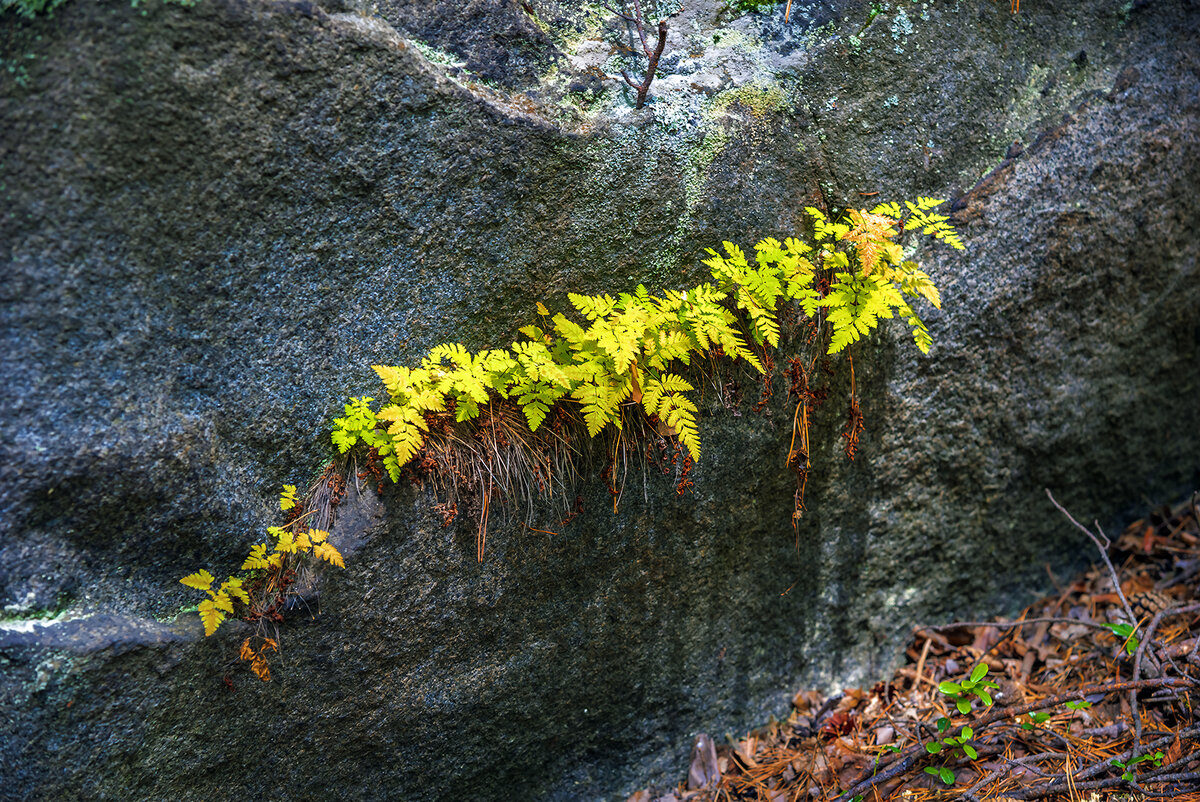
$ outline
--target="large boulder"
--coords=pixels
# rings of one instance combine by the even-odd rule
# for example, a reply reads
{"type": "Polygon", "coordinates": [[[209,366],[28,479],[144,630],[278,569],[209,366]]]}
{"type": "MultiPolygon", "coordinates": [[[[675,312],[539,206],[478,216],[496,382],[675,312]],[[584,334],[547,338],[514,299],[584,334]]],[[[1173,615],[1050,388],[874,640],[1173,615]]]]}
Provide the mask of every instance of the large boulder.
{"type": "Polygon", "coordinates": [[[0,606],[3,796],[20,799],[614,798],[650,777],[672,783],[696,731],[727,732],[783,712],[796,684],[865,681],[885,669],[912,623],[1018,604],[1045,574],[1091,557],[1041,494],[1048,486],[1077,513],[1114,525],[1145,496],[1164,499],[1196,484],[1200,425],[1200,284],[1196,277],[1200,110],[1196,8],[1186,3],[1005,7],[794,3],[745,14],[702,0],[671,17],[668,53],[644,110],[614,81],[613,24],[552,3],[381,3],[377,17],[344,3],[201,0],[194,8],[70,0],[47,19],[0,18],[0,263],[0,606]],[[230,571],[273,518],[279,485],[304,483],[330,458],[329,423],[347,396],[383,393],[368,365],[413,362],[439,341],[505,346],[539,301],[562,308],[564,293],[689,286],[704,277],[704,246],[803,231],[803,205],[843,208],[920,195],[949,197],[968,251],[922,250],[946,303],[928,316],[935,350],[920,357],[902,331],[889,329],[855,353],[856,383],[868,425],[857,460],[845,460],[838,442],[849,394],[848,364],[834,359],[821,375],[829,396],[810,424],[815,444],[804,517],[793,519],[794,478],[785,465],[792,412],[780,377],[764,414],[751,411],[762,387],[749,374],[723,374],[703,396],[705,454],[688,495],[676,494],[676,477],[631,469],[616,513],[597,470],[579,486],[585,513],[560,531],[554,509],[535,510],[535,532],[519,510],[494,518],[481,564],[469,515],[447,528],[426,491],[351,489],[333,528],[348,568],[324,575],[310,603],[284,622],[273,682],[263,684],[234,663],[244,624],[205,639],[180,577],[200,567],[230,571]],[[477,10],[468,37],[450,33],[477,10]]]}

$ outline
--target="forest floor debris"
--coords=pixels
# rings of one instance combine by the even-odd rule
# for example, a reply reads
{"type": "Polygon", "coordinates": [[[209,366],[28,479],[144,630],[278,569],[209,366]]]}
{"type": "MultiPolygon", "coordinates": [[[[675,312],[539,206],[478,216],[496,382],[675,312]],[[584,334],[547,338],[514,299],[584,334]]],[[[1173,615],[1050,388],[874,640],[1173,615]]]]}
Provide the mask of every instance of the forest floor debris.
{"type": "Polygon", "coordinates": [[[1162,799],[1200,802],[1200,729],[1193,705],[1200,704],[1200,528],[1199,493],[1175,508],[1162,507],[1129,525],[1115,541],[1076,522],[1064,508],[1058,508],[1095,543],[1104,561],[1024,610],[1017,619],[916,627],[907,650],[907,662],[888,681],[827,696],[812,690],[796,693],[789,717],[755,730],[735,742],[716,744],[705,734],[697,737],[685,778],[677,788],[638,790],[627,802],[846,802],[963,800],[973,802],[1047,799],[1086,802],[1162,799]]]}

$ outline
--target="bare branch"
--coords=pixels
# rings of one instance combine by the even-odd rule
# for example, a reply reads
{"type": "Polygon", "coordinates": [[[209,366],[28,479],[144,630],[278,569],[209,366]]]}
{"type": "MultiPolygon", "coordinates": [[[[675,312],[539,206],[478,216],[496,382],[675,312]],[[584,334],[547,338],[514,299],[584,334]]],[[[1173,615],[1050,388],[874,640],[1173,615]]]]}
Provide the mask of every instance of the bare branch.
{"type": "Polygon", "coordinates": [[[1128,620],[1135,625],[1137,620],[1121,588],[1119,577],[1108,555],[1108,549],[1111,545],[1111,540],[1105,535],[1096,521],[1096,528],[1100,535],[1096,535],[1076,521],[1066,509],[1055,500],[1048,487],[1045,491],[1054,506],[1067,517],[1070,522],[1087,536],[1097,547],[1108,570],[1116,592],[1122,603],[1128,616],[1128,620]]]}

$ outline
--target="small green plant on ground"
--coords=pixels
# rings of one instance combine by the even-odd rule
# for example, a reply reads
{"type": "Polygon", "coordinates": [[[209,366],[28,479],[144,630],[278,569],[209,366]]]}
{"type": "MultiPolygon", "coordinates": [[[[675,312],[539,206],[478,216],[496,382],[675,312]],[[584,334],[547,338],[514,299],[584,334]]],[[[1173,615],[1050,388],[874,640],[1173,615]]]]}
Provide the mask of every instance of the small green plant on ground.
{"type": "MultiPolygon", "coordinates": [[[[968,726],[964,726],[957,736],[945,736],[951,725],[950,719],[941,716],[936,723],[939,739],[925,743],[925,751],[930,755],[945,754],[951,756],[956,754],[974,760],[978,758],[978,753],[970,742],[974,737],[974,730],[968,726]]],[[[947,767],[925,767],[923,772],[939,778],[945,785],[953,785],[955,781],[955,773],[947,767]]]]}
{"type": "Polygon", "coordinates": [[[1126,781],[1136,781],[1136,774],[1133,767],[1144,762],[1151,762],[1156,768],[1161,767],[1164,756],[1163,751],[1159,750],[1151,754],[1146,754],[1129,760],[1125,762],[1115,758],[1111,760],[1111,764],[1121,768],[1123,771],[1121,778],[1126,781]]]}
{"type": "Polygon", "coordinates": [[[1115,635],[1122,640],[1122,646],[1127,655],[1133,655],[1138,648],[1139,642],[1135,634],[1136,629],[1133,625],[1126,623],[1103,623],[1100,625],[1110,630],[1115,635]]]}
{"type": "Polygon", "coordinates": [[[939,684],[939,692],[950,696],[959,712],[964,715],[971,712],[971,696],[979,698],[986,707],[994,704],[989,690],[998,688],[998,684],[984,679],[989,671],[986,664],[981,663],[974,668],[969,677],[958,683],[950,681],[944,681],[939,684]]]}
{"type": "Polygon", "coordinates": [[[1031,731],[1046,724],[1050,719],[1052,715],[1050,712],[1032,712],[1027,715],[1029,720],[1021,723],[1020,725],[1022,729],[1031,731]]]}

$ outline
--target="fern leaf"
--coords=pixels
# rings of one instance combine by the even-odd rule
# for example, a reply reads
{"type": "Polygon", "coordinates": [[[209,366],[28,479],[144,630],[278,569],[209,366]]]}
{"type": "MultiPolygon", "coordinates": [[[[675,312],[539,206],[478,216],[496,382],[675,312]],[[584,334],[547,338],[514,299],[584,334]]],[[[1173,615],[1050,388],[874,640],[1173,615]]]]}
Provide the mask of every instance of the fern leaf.
{"type": "Polygon", "coordinates": [[[242,570],[265,569],[270,567],[266,555],[267,546],[264,544],[256,544],[251,547],[250,552],[246,559],[241,566],[242,570]]]}
{"type": "Polygon", "coordinates": [[[850,325],[839,328],[835,328],[827,353],[831,355],[839,352],[858,339],[858,331],[853,325],[850,325]]]}
{"type": "Polygon", "coordinates": [[[217,629],[225,617],[224,612],[217,608],[213,600],[207,598],[200,603],[198,609],[204,627],[206,637],[212,635],[217,629]]]}
{"type": "Polygon", "coordinates": [[[280,506],[282,511],[290,510],[296,506],[296,486],[284,484],[280,499],[280,506]]]}
{"type": "Polygon", "coordinates": [[[730,260],[738,267],[747,267],[747,262],[744,251],[737,245],[725,240],[722,244],[730,260]]]}
{"type": "Polygon", "coordinates": [[[779,241],[772,237],[767,237],[760,241],[755,245],[756,259],[761,268],[768,264],[782,262],[786,257],[784,247],[779,241]]]}
{"type": "Polygon", "coordinates": [[[234,577],[230,577],[221,585],[221,591],[229,594],[230,597],[238,599],[244,604],[248,606],[250,602],[249,596],[243,587],[243,583],[241,579],[234,577]]]}
{"type": "Polygon", "coordinates": [[[682,377],[674,374],[665,374],[659,379],[659,383],[664,391],[670,393],[676,393],[693,391],[694,387],[682,377]]]}
{"type": "Polygon", "coordinates": [[[314,554],[319,558],[331,564],[341,568],[345,568],[343,557],[337,549],[327,542],[319,542],[314,547],[314,554]]]}
{"type": "Polygon", "coordinates": [[[522,410],[526,417],[531,432],[536,432],[548,414],[549,407],[535,396],[529,400],[522,402],[522,410]]]}
{"type": "Polygon", "coordinates": [[[606,294],[601,296],[587,296],[568,292],[568,299],[575,308],[589,320],[594,321],[606,317],[611,314],[616,303],[614,299],[606,294]]]}
{"type": "Polygon", "coordinates": [[[314,544],[318,544],[327,540],[328,538],[328,532],[317,529],[310,529],[308,532],[309,539],[314,544]]]}
{"type": "Polygon", "coordinates": [[[819,242],[827,241],[832,242],[840,240],[849,232],[850,228],[845,224],[829,222],[825,215],[813,207],[806,207],[806,211],[813,220],[814,230],[814,238],[819,242]]]}
{"type": "Polygon", "coordinates": [[[902,283],[901,288],[913,296],[918,295],[924,297],[936,308],[940,309],[941,305],[940,293],[928,275],[916,268],[915,263],[905,263],[914,265],[902,283]]]}
{"type": "Polygon", "coordinates": [[[621,424],[618,416],[614,414],[620,399],[614,395],[612,389],[605,384],[585,383],[579,386],[573,395],[581,404],[585,422],[590,436],[594,437],[606,426],[611,423],[620,428],[621,424]]]}
{"type": "Polygon", "coordinates": [[[580,325],[570,320],[560,313],[554,316],[553,321],[556,330],[570,343],[580,343],[586,339],[586,332],[580,325]]]}
{"type": "Polygon", "coordinates": [[[232,601],[226,591],[224,589],[216,593],[209,590],[212,603],[216,609],[224,612],[230,614],[234,612],[232,601]]]}
{"type": "Polygon", "coordinates": [[[674,394],[664,399],[660,407],[660,415],[666,424],[671,427],[681,442],[688,450],[694,460],[698,461],[700,456],[700,447],[699,434],[695,416],[697,409],[693,403],[684,396],[674,394]]]}
{"type": "Polygon", "coordinates": [[[646,374],[643,384],[643,396],[642,401],[643,407],[648,415],[657,415],[661,418],[665,417],[666,411],[661,405],[669,399],[675,397],[684,398],[675,394],[694,390],[693,386],[680,376],[673,374],[664,374],[660,376],[646,374]]]}
{"type": "Polygon", "coordinates": [[[341,454],[345,454],[358,440],[357,436],[351,434],[341,429],[335,428],[331,435],[331,441],[341,454]]]}
{"type": "Polygon", "coordinates": [[[885,247],[897,233],[894,227],[895,221],[888,217],[851,209],[848,214],[853,226],[843,238],[853,243],[856,247],[863,274],[870,274],[876,267],[885,252],[885,247]]]}
{"type": "Polygon", "coordinates": [[[275,545],[275,551],[279,553],[291,553],[293,554],[297,552],[297,545],[292,531],[282,529],[278,529],[277,541],[275,545]]]}
{"type": "Polygon", "coordinates": [[[443,363],[448,360],[455,366],[461,368],[465,366],[470,366],[472,360],[470,352],[460,343],[443,343],[433,348],[422,364],[424,368],[431,370],[438,370],[443,369],[443,363]]]}
{"type": "Polygon", "coordinates": [[[209,591],[214,580],[213,575],[206,570],[203,569],[180,579],[180,582],[186,586],[200,590],[209,591]]]}
{"type": "Polygon", "coordinates": [[[409,368],[379,365],[373,365],[372,368],[383,382],[391,397],[396,398],[402,396],[407,391],[409,384],[409,368]]]}
{"type": "Polygon", "coordinates": [[[790,255],[800,257],[812,251],[812,247],[806,243],[794,237],[789,237],[785,240],[784,245],[790,255]]]}
{"type": "Polygon", "coordinates": [[[344,453],[361,439],[367,440],[371,436],[376,424],[375,414],[370,407],[370,402],[374,400],[368,396],[360,398],[353,398],[344,406],[345,416],[334,420],[334,431],[331,436],[333,444],[338,447],[340,452],[344,453]]]}
{"type": "Polygon", "coordinates": [[[422,414],[414,408],[392,404],[381,409],[378,416],[380,420],[390,421],[392,425],[387,430],[391,447],[390,452],[394,455],[399,467],[408,462],[424,444],[423,432],[428,431],[428,426],[422,414]]]}
{"type": "Polygon", "coordinates": [[[594,437],[611,422],[615,422],[609,416],[603,408],[597,404],[588,404],[583,407],[584,420],[590,437],[594,437]]]}
{"type": "Polygon", "coordinates": [[[400,460],[398,460],[394,451],[389,443],[386,452],[381,446],[378,450],[383,456],[383,467],[388,473],[388,478],[395,482],[400,480],[400,470],[403,466],[400,460]]]}

